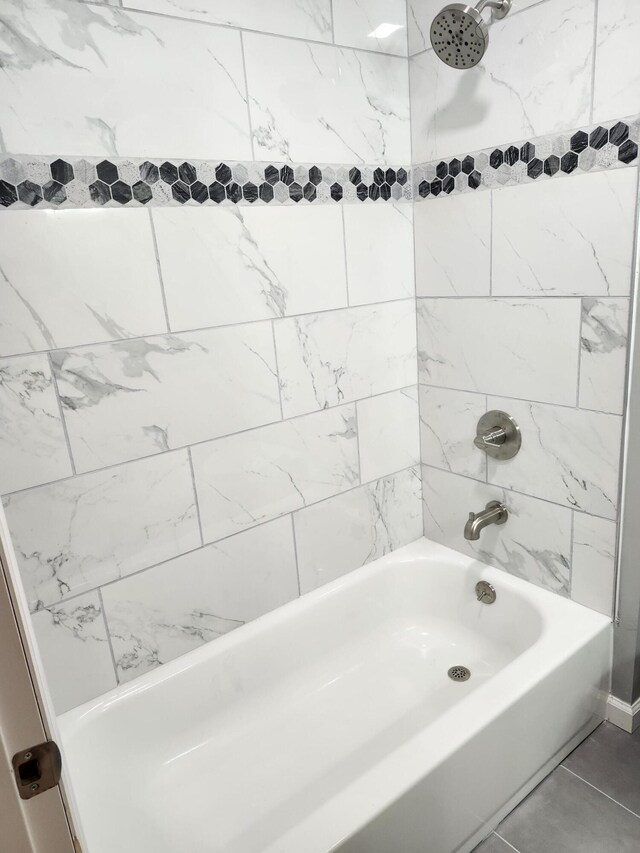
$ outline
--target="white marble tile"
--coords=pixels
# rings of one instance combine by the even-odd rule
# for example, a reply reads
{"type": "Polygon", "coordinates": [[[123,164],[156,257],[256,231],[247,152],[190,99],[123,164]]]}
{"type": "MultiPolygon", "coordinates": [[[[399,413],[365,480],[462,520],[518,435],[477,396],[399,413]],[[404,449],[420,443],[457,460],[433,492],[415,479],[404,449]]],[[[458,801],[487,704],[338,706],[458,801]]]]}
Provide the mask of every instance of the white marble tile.
{"type": "Polygon", "coordinates": [[[420,477],[418,468],[412,468],[294,513],[294,518],[301,591],[306,593],[422,536],[422,524],[420,506],[420,477]]]}
{"type": "Polygon", "coordinates": [[[418,299],[418,325],[420,382],[427,384],[575,406],[577,390],[581,300],[556,298],[510,300],[504,299],[418,299]]]}
{"type": "Polygon", "coordinates": [[[199,546],[200,540],[193,487],[187,451],[178,451],[43,486],[6,497],[4,507],[26,592],[32,609],[40,603],[48,605],[173,557],[199,546]]]}
{"type": "Polygon", "coordinates": [[[439,0],[407,0],[408,38],[408,48],[409,56],[431,48],[429,33],[429,29],[434,17],[443,7],[439,0]]]}
{"type": "Polygon", "coordinates": [[[135,340],[53,353],[52,357],[71,446],[77,468],[82,471],[156,453],[268,423],[280,419],[280,407],[271,324],[267,322],[183,334],[135,340]]]}
{"type": "Polygon", "coordinates": [[[616,299],[583,298],[582,303],[582,318],[579,402],[580,407],[618,414],[623,414],[626,374],[626,364],[629,316],[629,300],[624,298],[616,299]]]}
{"type": "Polygon", "coordinates": [[[420,463],[419,417],[418,404],[418,388],[415,386],[362,400],[357,403],[358,432],[361,472],[361,480],[366,483],[420,463]]]}
{"type": "Polygon", "coordinates": [[[605,0],[598,4],[593,114],[593,122],[618,118],[637,113],[640,109],[638,94],[640,87],[640,69],[634,60],[640,38],[640,4],[635,0],[605,0]]]}
{"type": "Polygon", "coordinates": [[[165,332],[166,327],[159,276],[148,214],[140,210],[104,210],[34,211],[15,211],[3,219],[0,247],[0,354],[6,355],[165,332]]]}
{"type": "Polygon", "coordinates": [[[491,216],[492,192],[454,196],[433,202],[415,204],[414,217],[416,288],[418,296],[476,296],[489,295],[491,291],[491,216]]]}
{"type": "Polygon", "coordinates": [[[571,510],[448,472],[423,466],[423,493],[425,536],[519,577],[565,596],[569,596],[571,541],[571,510]],[[464,528],[469,512],[479,512],[492,500],[502,501],[508,509],[509,516],[506,524],[489,526],[482,531],[480,540],[471,543],[464,538],[464,528]]]}
{"type": "Polygon", "coordinates": [[[284,416],[289,417],[415,384],[416,379],[415,344],[415,303],[409,299],[398,302],[354,308],[275,321],[275,334],[284,416]]]}
{"type": "Polygon", "coordinates": [[[351,488],[359,482],[355,405],[348,405],[253,430],[192,447],[192,455],[196,485],[205,541],[211,542],[351,488]]]}
{"type": "Polygon", "coordinates": [[[478,420],[487,412],[486,395],[420,385],[420,429],[422,462],[428,465],[483,480],[486,479],[486,454],[473,445],[478,420]]]}
{"type": "Polygon", "coordinates": [[[255,158],[332,163],[360,161],[365,163],[396,164],[410,162],[410,142],[408,83],[405,59],[315,44],[281,40],[273,37],[248,33],[243,36],[244,41],[255,158]]]}
{"type": "Polygon", "coordinates": [[[405,0],[333,0],[334,41],[338,44],[386,53],[407,56],[407,9],[405,0]]]}
{"type": "Polygon", "coordinates": [[[488,482],[609,518],[616,518],[619,461],[620,457],[621,421],[620,416],[563,407],[544,405],[517,400],[489,397],[487,403],[489,410],[496,409],[508,412],[518,423],[522,436],[522,447],[515,458],[503,461],[488,458],[488,482]]]}
{"type": "Polygon", "coordinates": [[[633,254],[637,176],[636,169],[621,169],[512,188],[493,193],[493,295],[561,295],[624,296],[630,293],[633,254]]]}
{"type": "Polygon", "coordinates": [[[578,603],[607,615],[612,615],[615,580],[616,541],[616,522],[594,517],[581,513],[574,513],[573,552],[573,560],[571,584],[571,598],[578,603]]]}
{"type": "Polygon", "coordinates": [[[102,594],[120,682],[125,682],[224,634],[297,597],[298,587],[291,518],[284,517],[244,532],[106,587],[102,594]]]}
{"type": "Polygon", "coordinates": [[[0,495],[67,476],[72,473],[72,469],[49,362],[46,355],[38,354],[0,360],[0,495]]]}
{"type": "Polygon", "coordinates": [[[130,2],[138,9],[218,24],[312,40],[331,41],[331,0],[242,0],[241,4],[234,0],[216,0],[197,4],[190,0],[135,0],[130,2]]]}
{"type": "Polygon", "coordinates": [[[47,683],[57,714],[61,714],[110,690],[116,686],[116,677],[111,656],[102,610],[97,592],[90,592],[66,603],[53,605],[34,614],[32,618],[40,654],[43,662],[47,683]]]}
{"type": "Polygon", "coordinates": [[[442,156],[452,155],[588,124],[590,119],[591,77],[594,19],[594,0],[555,0],[552,4],[533,5],[525,14],[513,14],[491,25],[490,45],[481,63],[473,69],[461,73],[451,69],[435,57],[432,51],[421,54],[411,62],[413,160],[418,163],[442,156]]]}
{"type": "Polygon", "coordinates": [[[153,215],[171,329],[175,331],[249,321],[342,307],[347,304],[343,233],[340,209],[326,206],[299,208],[289,207],[250,209],[155,209],[153,215]]]}
{"type": "Polygon", "coordinates": [[[406,204],[387,204],[383,205],[347,205],[343,207],[344,216],[349,299],[350,306],[414,297],[415,291],[413,249],[413,207],[406,204]]]}
{"type": "Polygon", "coordinates": [[[75,154],[145,156],[151,151],[177,156],[247,159],[252,158],[240,37],[238,31],[67,0],[5,0],[1,16],[5,24],[4,36],[0,36],[0,50],[7,58],[3,66],[7,81],[0,95],[0,129],[7,151],[32,153],[71,152],[75,154]]]}

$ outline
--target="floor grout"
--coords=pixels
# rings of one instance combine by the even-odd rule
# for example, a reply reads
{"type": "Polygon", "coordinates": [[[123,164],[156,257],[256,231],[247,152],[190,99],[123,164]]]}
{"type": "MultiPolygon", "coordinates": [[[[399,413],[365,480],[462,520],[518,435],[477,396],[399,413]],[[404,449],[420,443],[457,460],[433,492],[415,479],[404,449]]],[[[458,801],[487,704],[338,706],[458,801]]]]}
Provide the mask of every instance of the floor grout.
{"type": "Polygon", "coordinates": [[[640,821],[640,815],[633,811],[587,780],[567,767],[563,763],[559,767],[586,784],[594,790],[598,792],[612,802],[632,815],[640,821]]]}

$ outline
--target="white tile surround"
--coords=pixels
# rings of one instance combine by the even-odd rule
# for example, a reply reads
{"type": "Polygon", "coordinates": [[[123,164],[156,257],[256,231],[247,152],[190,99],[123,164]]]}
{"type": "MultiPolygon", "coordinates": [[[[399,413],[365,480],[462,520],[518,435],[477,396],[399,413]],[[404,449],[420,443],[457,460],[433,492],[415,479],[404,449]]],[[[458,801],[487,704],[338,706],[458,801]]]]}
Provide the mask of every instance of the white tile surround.
{"type": "MultiPolygon", "coordinates": [[[[422,534],[467,552],[606,614],[612,606],[619,444],[623,398],[637,167],[620,169],[415,204],[8,212],[0,253],[0,485],[57,708],[72,708],[422,534]],[[492,406],[514,413],[524,432],[523,451],[512,463],[492,464],[471,443],[477,418],[492,406]],[[461,537],[466,514],[497,498],[507,501],[511,519],[472,544],[461,537]],[[416,289],[418,314],[418,376],[416,372],[416,289]]],[[[460,78],[434,62],[424,24],[444,3],[420,0],[292,0],[269,2],[194,4],[181,0],[123,0],[124,9],[73,0],[8,0],[0,14],[25,37],[0,46],[15,57],[0,99],[0,152],[341,163],[418,163],[640,112],[630,55],[640,35],[640,17],[632,0],[611,9],[600,0],[593,62],[595,0],[514,0],[514,13],[493,29],[484,65],[460,78]],[[381,23],[401,25],[386,40],[369,36],[381,23]]]]}

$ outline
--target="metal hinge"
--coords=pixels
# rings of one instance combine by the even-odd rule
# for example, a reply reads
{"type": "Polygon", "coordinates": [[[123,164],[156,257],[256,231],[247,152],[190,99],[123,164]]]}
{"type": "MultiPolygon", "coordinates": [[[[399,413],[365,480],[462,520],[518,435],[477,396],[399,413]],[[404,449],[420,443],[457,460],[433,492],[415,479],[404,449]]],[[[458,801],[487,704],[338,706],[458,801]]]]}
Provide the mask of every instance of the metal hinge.
{"type": "Polygon", "coordinates": [[[61,775],[62,761],[60,750],[55,742],[49,741],[29,748],[14,755],[12,761],[15,778],[19,794],[22,799],[29,799],[55,786],[59,783],[61,775]]]}

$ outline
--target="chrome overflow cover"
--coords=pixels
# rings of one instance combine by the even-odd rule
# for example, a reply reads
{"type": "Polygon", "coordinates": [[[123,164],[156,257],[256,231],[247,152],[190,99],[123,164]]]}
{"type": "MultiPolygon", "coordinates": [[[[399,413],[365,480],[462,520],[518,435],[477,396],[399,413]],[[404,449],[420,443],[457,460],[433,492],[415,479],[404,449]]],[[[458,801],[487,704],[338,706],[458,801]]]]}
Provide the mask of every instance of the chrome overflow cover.
{"type": "Polygon", "coordinates": [[[490,457],[501,460],[511,459],[520,451],[522,441],[520,430],[515,420],[505,412],[498,410],[492,410],[483,415],[478,421],[474,443],[476,447],[486,452],[490,457]]]}

